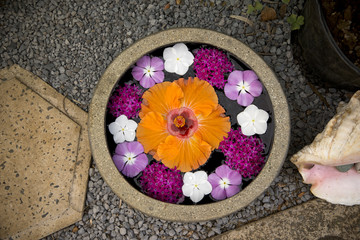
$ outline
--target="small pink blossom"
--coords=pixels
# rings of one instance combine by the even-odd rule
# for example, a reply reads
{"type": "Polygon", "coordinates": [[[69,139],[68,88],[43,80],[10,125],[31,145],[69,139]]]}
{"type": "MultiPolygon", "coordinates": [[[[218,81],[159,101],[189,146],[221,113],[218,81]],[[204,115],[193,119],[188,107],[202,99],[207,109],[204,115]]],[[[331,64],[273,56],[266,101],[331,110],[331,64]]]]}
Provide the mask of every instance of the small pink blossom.
{"type": "Polygon", "coordinates": [[[144,56],[136,62],[136,66],[133,68],[132,73],[133,77],[138,81],[140,81],[140,85],[144,87],[145,88],[149,88],[153,86],[157,83],[163,82],[164,78],[164,61],[157,57],[150,58],[149,56],[144,56]]]}

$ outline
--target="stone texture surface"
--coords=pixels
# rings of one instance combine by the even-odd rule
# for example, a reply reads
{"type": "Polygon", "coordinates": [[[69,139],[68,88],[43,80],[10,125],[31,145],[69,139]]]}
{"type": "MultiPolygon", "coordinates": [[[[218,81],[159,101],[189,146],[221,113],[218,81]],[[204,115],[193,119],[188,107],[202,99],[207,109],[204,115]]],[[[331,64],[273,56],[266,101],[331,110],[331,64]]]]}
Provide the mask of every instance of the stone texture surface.
{"type": "Polygon", "coordinates": [[[0,238],[14,238],[33,239],[40,238],[65,227],[81,219],[85,200],[89,166],[91,158],[87,133],[87,114],[53,89],[40,79],[29,72],[15,65],[11,67],[0,71],[0,131],[1,135],[0,142],[0,209],[0,238]]]}
{"type": "Polygon", "coordinates": [[[331,204],[323,200],[315,199],[305,203],[262,219],[245,225],[221,235],[215,236],[212,240],[248,239],[305,239],[309,240],[332,239],[343,240],[354,239],[360,239],[360,205],[351,206],[347,206],[331,204]]]}

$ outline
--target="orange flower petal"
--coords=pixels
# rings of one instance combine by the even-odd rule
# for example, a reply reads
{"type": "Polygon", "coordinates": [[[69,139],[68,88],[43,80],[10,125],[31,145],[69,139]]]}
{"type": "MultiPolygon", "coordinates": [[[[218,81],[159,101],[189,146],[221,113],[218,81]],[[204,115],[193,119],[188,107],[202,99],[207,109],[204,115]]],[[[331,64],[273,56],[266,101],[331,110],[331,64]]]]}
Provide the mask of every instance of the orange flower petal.
{"type": "Polygon", "coordinates": [[[167,113],[171,110],[180,107],[180,100],[185,96],[182,90],[176,83],[172,82],[163,82],[158,84],[157,84],[152,87],[143,94],[143,102],[141,110],[139,115],[142,119],[149,111],[157,112],[166,117],[167,113]]]}
{"type": "Polygon", "coordinates": [[[208,143],[212,146],[212,150],[219,147],[219,143],[224,139],[222,138],[227,137],[227,133],[231,130],[231,126],[230,122],[229,117],[224,117],[225,110],[219,105],[218,106],[215,111],[214,111],[209,115],[205,118],[198,118],[198,122],[199,126],[198,131],[201,135],[203,140],[208,143]]]}
{"type": "Polygon", "coordinates": [[[159,144],[165,141],[166,137],[169,135],[167,131],[167,126],[166,122],[163,117],[159,113],[155,112],[151,112],[146,114],[143,118],[138,125],[136,136],[138,141],[144,146],[145,153],[149,153],[151,150],[156,152],[159,144]]]}
{"type": "Polygon", "coordinates": [[[170,168],[174,168],[175,167],[179,170],[183,172],[187,172],[197,168],[205,163],[209,157],[211,153],[211,146],[207,143],[202,140],[199,134],[194,134],[191,138],[185,139],[180,139],[174,136],[170,135],[166,138],[165,142],[159,145],[157,153],[159,157],[164,165],[170,168]]]}
{"type": "Polygon", "coordinates": [[[193,78],[189,77],[189,79],[185,80],[181,78],[175,81],[182,89],[184,93],[183,107],[187,107],[193,110],[196,116],[201,115],[204,117],[208,116],[217,107],[218,103],[218,98],[213,87],[206,81],[198,79],[197,77],[193,78]]]}

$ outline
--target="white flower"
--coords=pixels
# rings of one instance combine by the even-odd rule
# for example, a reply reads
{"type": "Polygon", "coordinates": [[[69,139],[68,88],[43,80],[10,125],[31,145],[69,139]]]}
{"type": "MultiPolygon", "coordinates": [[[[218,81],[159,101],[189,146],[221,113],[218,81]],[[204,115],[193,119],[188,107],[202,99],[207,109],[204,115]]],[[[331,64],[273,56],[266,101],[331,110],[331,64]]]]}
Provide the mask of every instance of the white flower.
{"type": "Polygon", "coordinates": [[[124,115],[120,115],[114,122],[109,125],[109,130],[112,135],[113,133],[113,137],[116,144],[121,143],[125,141],[134,141],[135,137],[135,132],[137,128],[137,123],[133,120],[128,120],[128,118],[124,115]]]}
{"type": "Polygon", "coordinates": [[[266,132],[267,128],[267,121],[269,117],[269,114],[265,111],[261,109],[257,109],[259,108],[252,104],[245,108],[245,110],[237,115],[237,120],[240,126],[241,126],[241,130],[244,135],[249,136],[256,134],[263,134],[266,132]]]}
{"type": "Polygon", "coordinates": [[[204,195],[208,194],[212,191],[212,187],[210,183],[208,181],[208,176],[206,172],[204,171],[198,171],[194,173],[190,172],[186,172],[183,179],[184,184],[182,187],[182,191],[185,196],[190,197],[191,200],[196,203],[202,200],[204,196],[204,195]]]}
{"type": "Polygon", "coordinates": [[[178,43],[173,46],[174,47],[169,47],[165,49],[163,53],[163,57],[165,61],[164,66],[165,70],[171,73],[175,73],[179,75],[184,75],[188,70],[189,66],[193,63],[194,57],[192,53],[188,50],[187,46],[183,43],[178,43]]]}

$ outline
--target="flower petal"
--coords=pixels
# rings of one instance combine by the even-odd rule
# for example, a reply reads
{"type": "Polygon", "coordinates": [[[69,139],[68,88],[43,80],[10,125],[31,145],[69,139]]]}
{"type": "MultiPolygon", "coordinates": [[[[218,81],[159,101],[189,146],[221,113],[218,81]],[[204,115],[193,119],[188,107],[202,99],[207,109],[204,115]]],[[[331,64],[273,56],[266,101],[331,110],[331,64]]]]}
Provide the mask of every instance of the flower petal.
{"type": "Polygon", "coordinates": [[[181,62],[178,62],[176,66],[177,66],[177,70],[176,68],[175,73],[182,76],[183,75],[188,71],[189,67],[188,65],[181,62]]]}
{"type": "Polygon", "coordinates": [[[195,180],[196,180],[193,172],[186,172],[184,175],[183,180],[184,184],[195,184],[195,180]]]}
{"type": "Polygon", "coordinates": [[[123,132],[117,132],[119,133],[115,133],[113,137],[114,141],[116,144],[123,143],[125,141],[125,137],[123,132]]]}
{"type": "Polygon", "coordinates": [[[232,72],[231,72],[228,78],[228,83],[232,84],[233,85],[237,85],[241,83],[242,81],[243,83],[243,71],[236,70],[232,72]]]}
{"type": "Polygon", "coordinates": [[[120,115],[120,116],[116,118],[115,122],[118,124],[119,124],[120,127],[125,127],[127,125],[128,121],[128,119],[126,115],[120,115]]]}
{"type": "Polygon", "coordinates": [[[178,61],[175,59],[170,58],[170,59],[165,61],[164,66],[164,67],[167,72],[174,73],[176,72],[178,68],[177,63],[178,65],[178,61]]]}
{"type": "Polygon", "coordinates": [[[135,131],[138,125],[134,120],[128,120],[127,124],[126,125],[127,129],[130,130],[135,131]]]}
{"type": "Polygon", "coordinates": [[[193,78],[186,79],[181,78],[176,81],[175,82],[180,86],[184,93],[183,105],[191,109],[197,115],[202,115],[205,119],[218,105],[218,98],[216,94],[214,89],[207,81],[201,80],[197,77],[193,78]]]}
{"type": "Polygon", "coordinates": [[[180,107],[180,100],[185,96],[182,90],[176,83],[164,82],[161,83],[157,84],[151,88],[143,94],[143,102],[139,116],[142,118],[149,112],[151,111],[159,113],[166,118],[168,111],[180,107]]]}
{"type": "Polygon", "coordinates": [[[129,143],[121,143],[117,145],[115,149],[115,154],[123,156],[127,153],[129,152],[127,145],[129,143]]]}
{"type": "MultiPolygon", "coordinates": [[[[166,65],[166,61],[170,60],[168,59],[174,59],[174,61],[177,57],[176,52],[173,48],[174,47],[167,47],[169,48],[165,48],[163,53],[163,57],[165,61],[165,63],[166,65]]],[[[166,67],[165,68],[166,70],[166,67]]]]}
{"type": "Polygon", "coordinates": [[[108,128],[111,134],[113,134],[113,135],[121,131],[121,128],[119,124],[115,122],[113,122],[109,124],[108,128]]]}
{"type": "Polygon", "coordinates": [[[251,123],[252,119],[250,115],[247,112],[243,111],[244,112],[240,112],[237,116],[237,120],[239,125],[242,126],[249,125],[247,124],[251,123]]]}
{"type": "Polygon", "coordinates": [[[262,91],[262,85],[260,81],[256,80],[254,80],[254,81],[250,83],[248,90],[249,92],[252,96],[257,97],[261,95],[262,91]]]}
{"type": "Polygon", "coordinates": [[[189,51],[188,51],[184,53],[183,54],[181,57],[181,62],[186,65],[189,66],[193,63],[194,58],[193,54],[189,51]]]}
{"type": "Polygon", "coordinates": [[[135,142],[131,142],[127,143],[127,145],[128,151],[132,153],[136,156],[137,156],[142,153],[144,152],[144,148],[141,143],[140,143],[136,141],[135,142]]]}
{"type": "Polygon", "coordinates": [[[173,48],[177,55],[178,56],[183,56],[187,51],[188,53],[188,49],[187,46],[183,43],[178,43],[174,45],[173,48]]]}
{"type": "Polygon", "coordinates": [[[162,143],[158,146],[157,153],[163,164],[171,169],[175,167],[179,170],[183,172],[187,172],[197,168],[205,163],[209,157],[211,152],[211,146],[207,143],[201,140],[198,134],[194,134],[193,136],[187,139],[180,139],[174,136],[170,135],[167,137],[164,143],[162,143]]]}
{"type": "Polygon", "coordinates": [[[129,142],[134,141],[135,137],[136,136],[135,131],[131,130],[127,130],[124,132],[124,136],[125,140],[129,142]]]}
{"type": "Polygon", "coordinates": [[[134,78],[135,79],[138,81],[140,81],[145,74],[144,72],[144,68],[143,68],[136,66],[132,69],[132,75],[134,78]]]}
{"type": "Polygon", "coordinates": [[[138,126],[136,135],[139,142],[143,145],[145,152],[145,153],[149,153],[149,151],[156,151],[160,143],[164,142],[167,136],[168,136],[166,123],[164,119],[159,113],[155,112],[151,112],[147,114],[146,114],[141,121],[138,126]]]}
{"type": "Polygon", "coordinates": [[[123,160],[123,156],[117,155],[115,154],[112,158],[115,165],[120,172],[123,170],[125,163],[124,158],[123,160]]]}
{"type": "Polygon", "coordinates": [[[246,70],[244,71],[243,72],[243,78],[244,82],[247,82],[249,84],[256,80],[258,80],[258,78],[254,71],[250,70],[246,70]]]}
{"type": "Polygon", "coordinates": [[[153,57],[151,60],[151,64],[150,64],[152,68],[154,68],[155,71],[162,71],[164,68],[164,63],[162,59],[161,61],[161,59],[157,57],[153,57]]]}
{"type": "Polygon", "coordinates": [[[202,182],[204,183],[199,184],[198,188],[199,188],[201,192],[205,194],[205,195],[211,193],[212,189],[212,185],[207,181],[202,182]]]}
{"type": "Polygon", "coordinates": [[[225,84],[224,88],[224,92],[226,96],[227,97],[232,100],[236,100],[238,98],[239,92],[236,85],[230,84],[231,83],[226,83],[228,84],[225,84]]]}
{"type": "Polygon", "coordinates": [[[152,79],[156,82],[154,83],[158,83],[163,82],[164,78],[164,72],[161,71],[157,71],[156,73],[155,71],[152,77],[152,79]]]}
{"type": "Polygon", "coordinates": [[[194,189],[192,185],[190,184],[184,184],[182,187],[182,191],[184,195],[185,196],[190,197],[193,192],[194,189]]]}
{"type": "Polygon", "coordinates": [[[144,75],[140,81],[140,85],[145,88],[149,88],[155,85],[155,81],[150,77],[146,75],[144,75]]]}
{"type": "Polygon", "coordinates": [[[137,156],[134,163],[132,164],[126,164],[122,172],[123,174],[129,177],[134,177],[138,175],[141,171],[143,171],[148,164],[148,159],[146,155],[144,153],[137,156]]]}
{"type": "Polygon", "coordinates": [[[211,184],[213,189],[218,186],[221,179],[216,173],[211,173],[208,178],[209,183],[211,184]]]}
{"type": "Polygon", "coordinates": [[[233,196],[239,192],[240,192],[240,187],[237,185],[231,185],[226,188],[225,189],[226,197],[228,198],[233,196]]]}
{"type": "Polygon", "coordinates": [[[211,195],[214,199],[218,200],[222,200],[226,198],[226,193],[224,189],[219,185],[217,187],[213,188],[212,193],[211,191],[211,195]]]}
{"type": "Polygon", "coordinates": [[[227,133],[231,130],[231,126],[229,117],[224,117],[225,110],[219,105],[218,105],[216,109],[209,115],[205,118],[198,118],[198,130],[201,135],[203,140],[212,146],[212,149],[218,148],[219,144],[223,139],[225,137],[227,137],[227,133]]]}
{"type": "Polygon", "coordinates": [[[254,105],[248,105],[250,106],[246,107],[244,111],[252,117],[250,118],[255,118],[257,116],[258,112],[258,107],[254,105]]]}
{"type": "Polygon", "coordinates": [[[149,56],[143,56],[143,57],[139,59],[136,63],[136,65],[140,67],[145,68],[150,66],[151,61],[149,56]]]}
{"type": "Polygon", "coordinates": [[[204,196],[204,193],[199,190],[200,189],[195,188],[194,189],[191,195],[190,194],[190,199],[195,203],[196,203],[202,200],[204,196]]]}
{"type": "Polygon", "coordinates": [[[262,121],[258,122],[259,121],[255,121],[254,126],[255,129],[255,133],[260,134],[264,134],[266,132],[267,128],[267,123],[262,121]]]}
{"type": "Polygon", "coordinates": [[[249,125],[241,126],[241,130],[243,134],[247,136],[251,136],[255,134],[256,133],[253,124],[247,124],[249,125]]]}
{"type": "Polygon", "coordinates": [[[203,181],[207,181],[208,177],[207,173],[204,171],[196,171],[194,174],[194,176],[196,180],[197,183],[201,183],[203,181]]]}
{"type": "Polygon", "coordinates": [[[240,173],[234,170],[231,170],[228,174],[228,176],[227,176],[230,182],[230,185],[240,185],[242,182],[242,177],[240,173]]]}
{"type": "Polygon", "coordinates": [[[215,173],[221,178],[230,178],[228,177],[231,171],[233,171],[226,165],[224,164],[216,168],[215,173]]]}
{"type": "Polygon", "coordinates": [[[241,90],[239,95],[237,99],[237,103],[242,106],[247,106],[251,104],[253,102],[254,98],[253,96],[245,91],[241,90]]]}
{"type": "Polygon", "coordinates": [[[257,114],[256,117],[256,121],[260,121],[267,122],[269,118],[269,114],[265,111],[261,109],[259,109],[257,114]]]}

